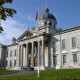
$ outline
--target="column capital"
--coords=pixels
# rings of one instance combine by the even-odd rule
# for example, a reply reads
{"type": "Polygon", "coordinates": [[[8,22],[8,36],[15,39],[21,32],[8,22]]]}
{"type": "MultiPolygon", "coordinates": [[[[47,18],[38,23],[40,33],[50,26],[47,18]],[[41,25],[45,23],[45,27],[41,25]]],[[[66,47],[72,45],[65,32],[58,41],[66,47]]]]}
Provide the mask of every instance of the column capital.
{"type": "Polygon", "coordinates": [[[40,40],[46,40],[44,38],[40,40]]]}

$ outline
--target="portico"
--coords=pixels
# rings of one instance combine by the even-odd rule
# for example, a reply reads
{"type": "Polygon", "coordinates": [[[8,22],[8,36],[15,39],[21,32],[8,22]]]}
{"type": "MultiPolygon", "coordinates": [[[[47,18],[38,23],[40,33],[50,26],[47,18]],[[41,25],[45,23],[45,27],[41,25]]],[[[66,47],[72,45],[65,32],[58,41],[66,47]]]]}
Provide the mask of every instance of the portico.
{"type": "Polygon", "coordinates": [[[18,67],[26,66],[30,66],[36,68],[37,68],[38,63],[38,59],[39,61],[39,63],[40,67],[44,68],[45,64],[44,60],[45,62],[44,58],[45,59],[44,55],[45,53],[44,49],[45,43],[44,44],[45,41],[43,37],[44,36],[39,36],[41,37],[38,37],[34,39],[34,37],[32,40],[32,38],[28,40],[25,40],[22,45],[21,42],[19,46],[18,45],[19,48],[18,53],[19,57],[18,61],[19,63],[18,67]],[[38,53],[39,54],[39,60],[38,58],[38,53]]]}

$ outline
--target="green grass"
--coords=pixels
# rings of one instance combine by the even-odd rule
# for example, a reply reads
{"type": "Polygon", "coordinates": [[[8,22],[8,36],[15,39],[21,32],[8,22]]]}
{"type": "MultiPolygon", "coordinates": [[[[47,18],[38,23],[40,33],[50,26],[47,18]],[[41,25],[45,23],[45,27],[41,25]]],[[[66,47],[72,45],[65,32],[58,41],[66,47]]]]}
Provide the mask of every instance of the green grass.
{"type": "Polygon", "coordinates": [[[62,69],[60,70],[53,70],[41,71],[40,74],[40,78],[37,78],[37,73],[33,74],[26,75],[14,76],[8,77],[0,78],[0,80],[80,80],[80,69],[62,69]]]}
{"type": "Polygon", "coordinates": [[[18,71],[12,70],[0,70],[0,74],[8,74],[13,73],[18,71]]]}

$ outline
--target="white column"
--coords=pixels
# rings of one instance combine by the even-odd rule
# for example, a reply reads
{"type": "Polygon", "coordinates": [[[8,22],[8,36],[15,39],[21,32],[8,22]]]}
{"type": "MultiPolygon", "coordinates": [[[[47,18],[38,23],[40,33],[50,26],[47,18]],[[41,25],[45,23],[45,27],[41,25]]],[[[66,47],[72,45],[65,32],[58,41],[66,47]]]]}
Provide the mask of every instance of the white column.
{"type": "Polygon", "coordinates": [[[28,67],[28,42],[26,45],[26,64],[28,67]]]}
{"type": "Polygon", "coordinates": [[[21,47],[21,66],[23,66],[23,44],[21,47]]]}
{"type": "Polygon", "coordinates": [[[45,61],[44,56],[44,40],[42,40],[42,65],[43,67],[45,62],[43,61],[45,61]]]}
{"type": "Polygon", "coordinates": [[[17,68],[18,70],[20,60],[19,55],[20,55],[20,51],[19,50],[20,46],[18,44],[18,46],[17,49],[18,47],[17,54],[17,58],[18,56],[17,63],[17,68]]]}
{"type": "Polygon", "coordinates": [[[21,67],[21,45],[19,48],[19,67],[21,67]]]}
{"type": "Polygon", "coordinates": [[[25,64],[26,58],[25,60],[26,56],[25,51],[25,45],[23,48],[23,66],[25,66],[25,64]]]}
{"type": "Polygon", "coordinates": [[[34,67],[34,42],[32,42],[32,50],[31,61],[31,66],[34,67]]]}

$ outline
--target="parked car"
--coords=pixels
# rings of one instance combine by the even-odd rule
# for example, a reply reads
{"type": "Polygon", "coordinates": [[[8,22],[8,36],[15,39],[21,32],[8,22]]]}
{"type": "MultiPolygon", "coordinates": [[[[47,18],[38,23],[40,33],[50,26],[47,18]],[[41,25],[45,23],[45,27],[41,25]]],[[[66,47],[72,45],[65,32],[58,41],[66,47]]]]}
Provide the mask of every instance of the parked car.
{"type": "Polygon", "coordinates": [[[0,70],[6,70],[5,67],[0,67],[0,70]]]}
{"type": "Polygon", "coordinates": [[[29,66],[22,66],[21,69],[24,70],[29,71],[33,71],[35,69],[33,67],[29,66]]]}

